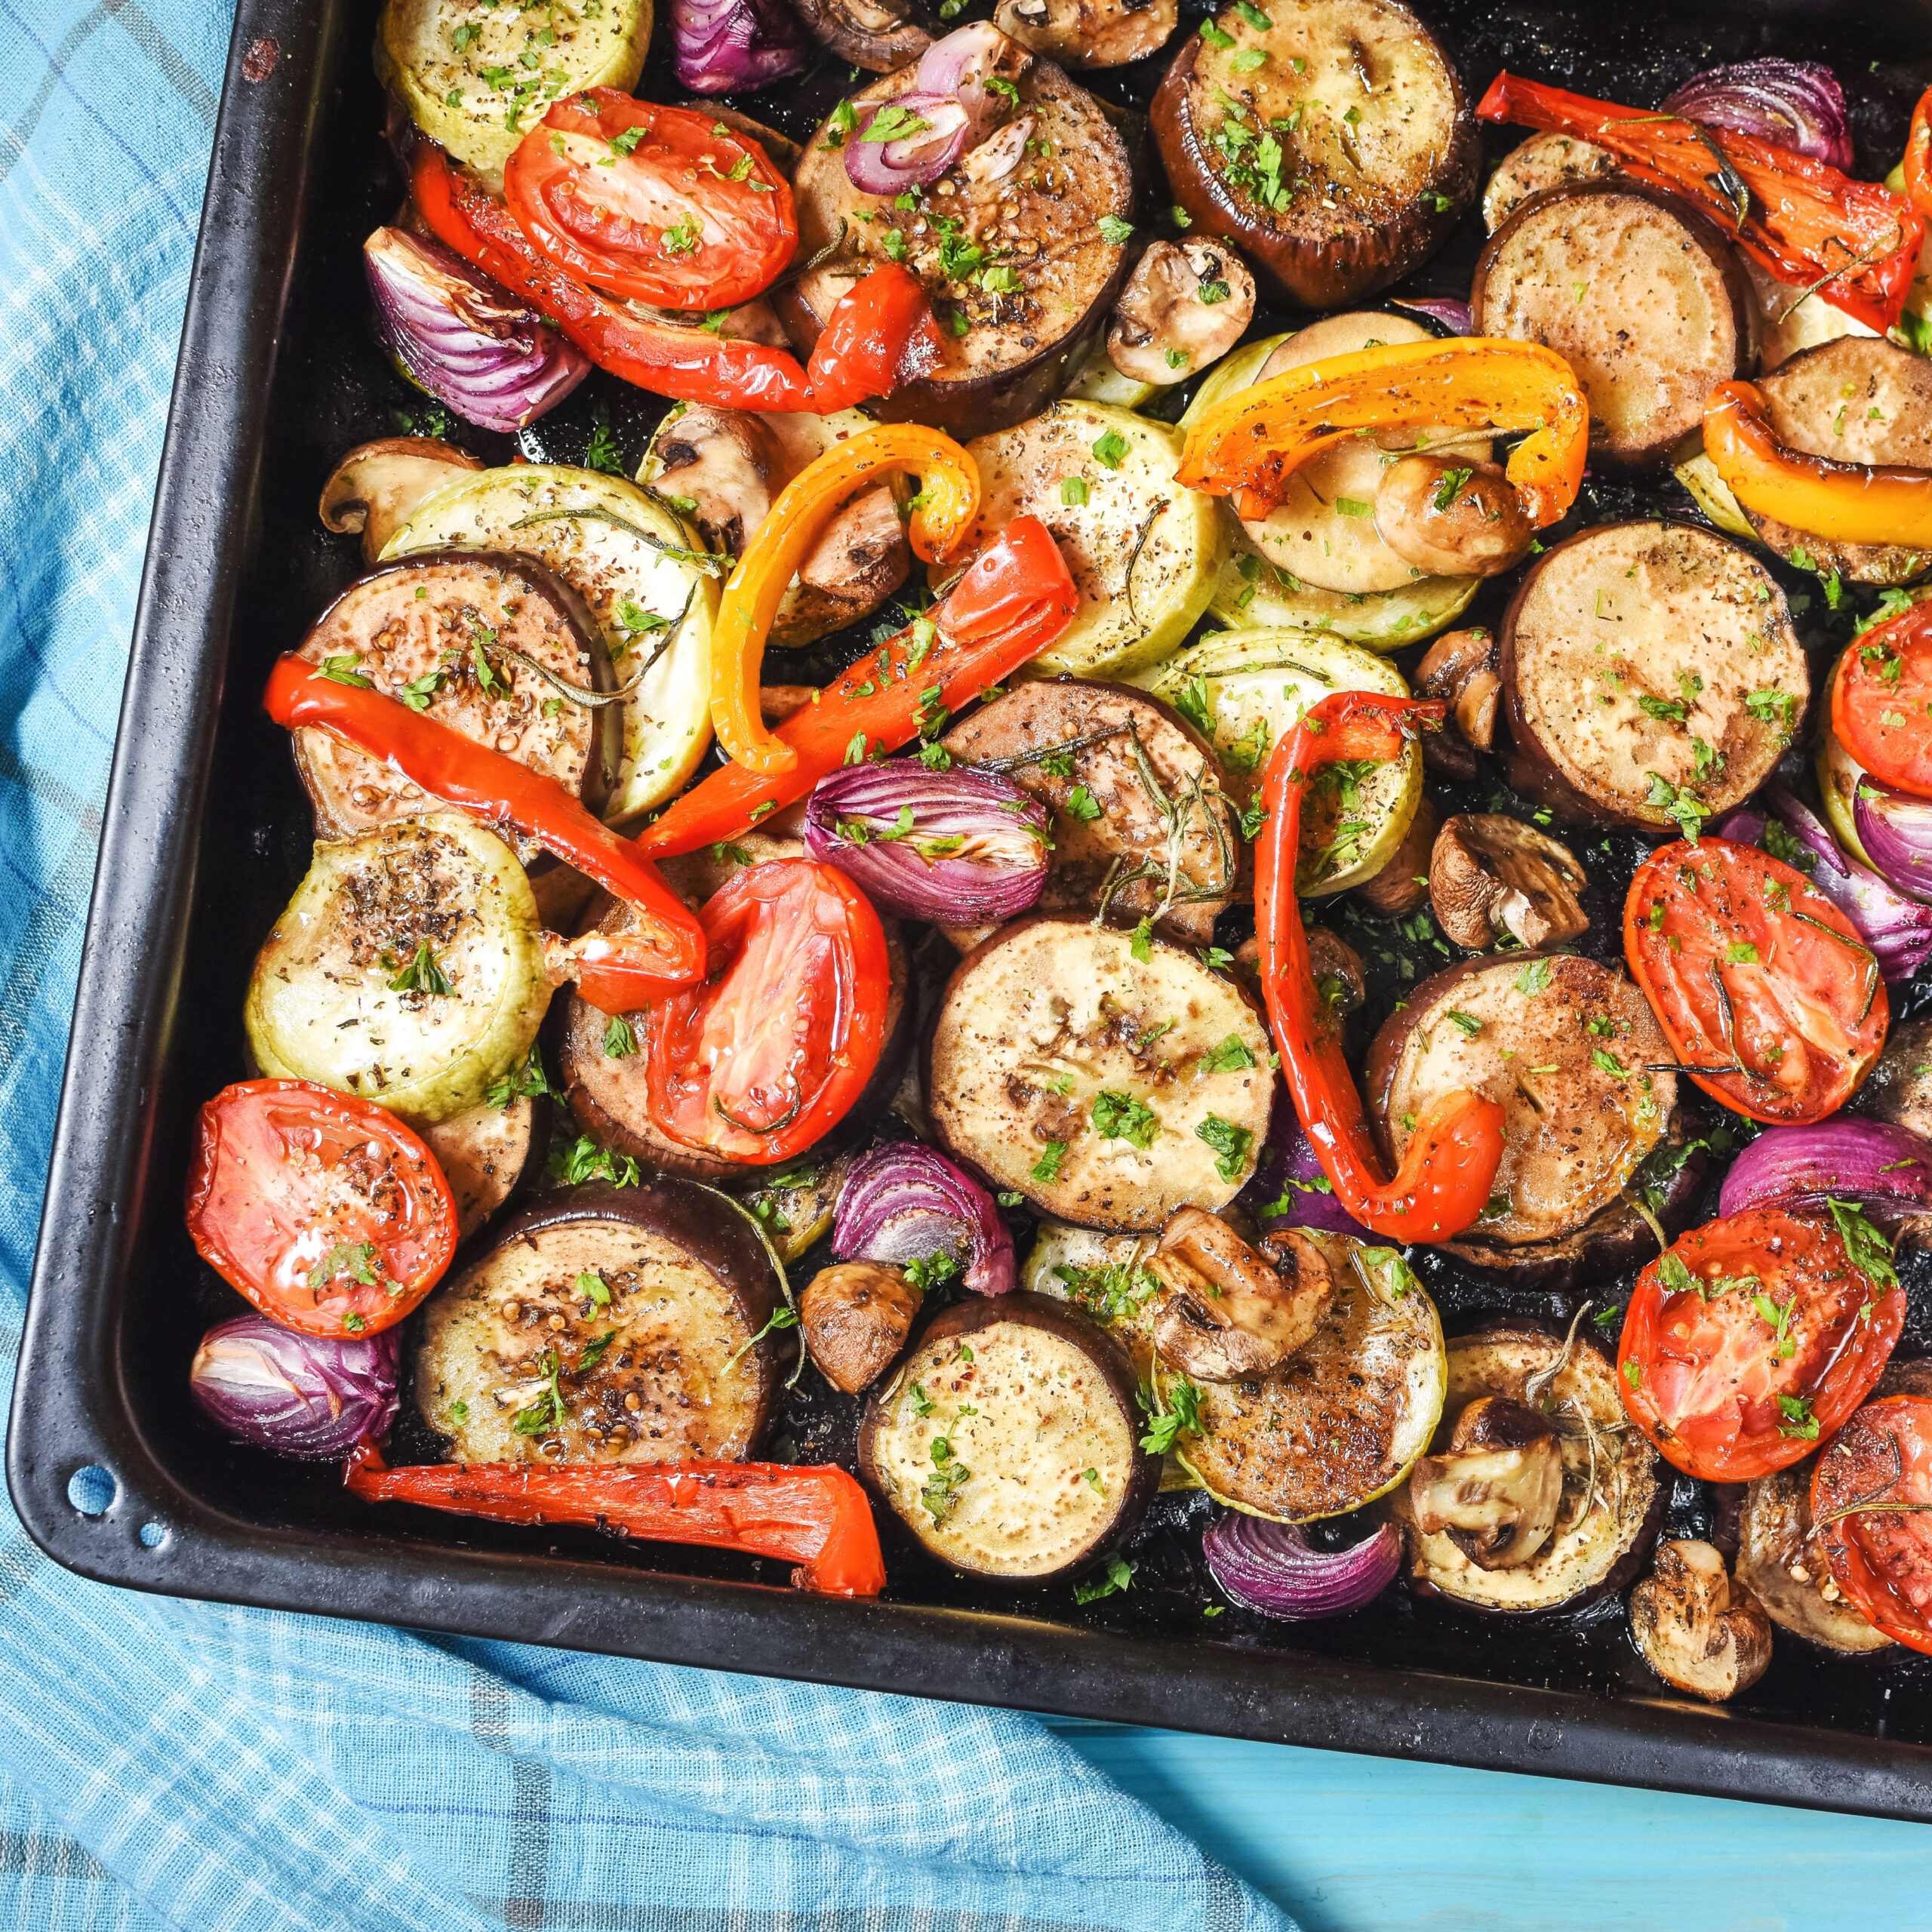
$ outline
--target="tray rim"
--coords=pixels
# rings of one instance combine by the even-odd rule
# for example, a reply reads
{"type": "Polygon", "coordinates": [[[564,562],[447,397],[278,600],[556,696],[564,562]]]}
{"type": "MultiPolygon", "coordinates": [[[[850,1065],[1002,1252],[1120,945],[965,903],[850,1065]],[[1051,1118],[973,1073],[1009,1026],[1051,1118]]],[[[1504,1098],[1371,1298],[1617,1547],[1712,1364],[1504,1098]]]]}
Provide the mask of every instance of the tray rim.
{"type": "Polygon", "coordinates": [[[864,1689],[983,1704],[1445,1764],[1932,1822],[1932,1748],[1746,1718],[1665,1697],[1604,1698],[1193,1638],[1120,1635],[1010,1613],[808,1598],[789,1591],[554,1556],[245,1524],[181,1486],[143,1436],[109,1346],[109,1309],[135,1234],[149,1127],[143,1107],[166,1054],[196,881],[194,826],[206,801],[235,598],[251,555],[258,477],[285,306],[302,240],[312,153],[355,16],[355,0],[240,0],[217,119],[112,763],[7,1442],[8,1483],[23,1528],[53,1561],[93,1581],[149,1593],[376,1622],[864,1689]],[[66,1498],[71,1473],[94,1463],[115,1474],[116,1497],[100,1516],[83,1517],[66,1498]],[[251,77],[265,42],[277,51],[266,78],[251,77]],[[139,1531],[158,1520],[167,1534],[150,1549],[139,1531]]]}

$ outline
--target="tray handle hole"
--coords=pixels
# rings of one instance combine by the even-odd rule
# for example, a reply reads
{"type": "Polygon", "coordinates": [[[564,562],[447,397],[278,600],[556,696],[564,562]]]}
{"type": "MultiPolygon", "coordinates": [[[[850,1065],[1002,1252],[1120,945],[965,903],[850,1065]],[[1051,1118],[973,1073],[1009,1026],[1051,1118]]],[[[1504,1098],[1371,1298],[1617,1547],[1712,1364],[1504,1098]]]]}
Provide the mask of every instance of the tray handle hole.
{"type": "Polygon", "coordinates": [[[68,1500],[76,1512],[88,1518],[97,1518],[105,1514],[115,1500],[118,1487],[111,1472],[97,1465],[86,1465],[74,1471],[67,1486],[68,1500]]]}
{"type": "Polygon", "coordinates": [[[150,1521],[142,1524],[138,1533],[140,1541],[144,1547],[151,1549],[158,1547],[166,1539],[168,1534],[167,1526],[159,1521],[150,1521]]]}

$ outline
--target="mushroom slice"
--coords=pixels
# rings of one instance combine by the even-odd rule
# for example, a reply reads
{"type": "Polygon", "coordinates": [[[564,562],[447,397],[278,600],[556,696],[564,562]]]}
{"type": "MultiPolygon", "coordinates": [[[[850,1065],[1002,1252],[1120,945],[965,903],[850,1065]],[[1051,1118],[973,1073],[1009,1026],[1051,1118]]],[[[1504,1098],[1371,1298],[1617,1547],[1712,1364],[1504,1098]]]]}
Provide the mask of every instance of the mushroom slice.
{"type": "Polygon", "coordinates": [[[1431,766],[1464,779],[1473,777],[1477,767],[1472,750],[1492,750],[1502,688],[1498,642],[1494,633],[1481,627],[1449,631],[1435,641],[1417,666],[1414,687],[1418,697],[1443,700],[1449,705],[1448,730],[1426,735],[1422,743],[1425,759],[1431,766]]]}
{"type": "Polygon", "coordinates": [[[900,588],[909,574],[912,561],[906,533],[891,488],[882,487],[860,495],[841,509],[799,567],[798,584],[772,627],[772,641],[780,645],[808,643],[869,614],[900,588]]]}
{"type": "Polygon", "coordinates": [[[933,41],[931,34],[916,21],[915,8],[905,0],[796,0],[796,11],[814,37],[841,58],[875,73],[888,73],[917,60],[933,41]]]}
{"type": "Polygon", "coordinates": [[[1438,815],[1433,804],[1425,797],[1418,805],[1416,815],[1401,844],[1381,869],[1358,888],[1361,896],[1382,912],[1399,917],[1415,909],[1425,899],[1429,888],[1429,869],[1438,832],[1438,815]]]}
{"type": "Polygon", "coordinates": [[[1419,1460],[1411,1478],[1410,1504],[1417,1523],[1425,1534],[1446,1533],[1472,1563],[1487,1571],[1518,1567],[1533,1561],[1554,1533],[1563,1491],[1563,1462],[1558,1438],[1549,1420],[1526,1404],[1504,1396],[1479,1397],[1461,1411],[1444,1453],[1419,1460]]]}
{"type": "Polygon", "coordinates": [[[839,1264],[823,1269],[808,1284],[799,1301],[798,1315],[802,1335],[811,1360],[835,1387],[848,1395],[857,1395],[878,1377],[900,1352],[922,1298],[909,1284],[902,1268],[862,1261],[839,1264]]]}
{"type": "Polygon", "coordinates": [[[1426,574],[1458,577],[1495,576],[1514,567],[1527,553],[1534,530],[1520,497],[1501,466],[1492,462],[1457,461],[1439,454],[1412,454],[1395,462],[1381,478],[1374,504],[1376,530],[1397,555],[1426,574]]]}
{"type": "Polygon", "coordinates": [[[1710,1543],[1697,1540],[1667,1540],[1658,1545],[1651,1575],[1634,1588],[1629,1603],[1632,1632],[1638,1648],[1651,1668],[1673,1687],[1712,1702],[1721,1702],[1748,1688],[1763,1673],[1772,1653],[1770,1623],[1752,1593],[1728,1577],[1722,1556],[1710,1543]]]}
{"type": "Polygon", "coordinates": [[[783,452],[771,429],[750,412],[698,404],[688,406],[666,428],[655,446],[662,467],[652,487],[658,495],[681,510],[681,498],[692,503],[689,514],[710,545],[737,555],[761,523],[789,475],[783,452]]]}
{"type": "Polygon", "coordinates": [[[1429,889],[1436,918],[1449,938],[1470,949],[1486,949],[1505,931],[1530,950],[1576,938],[1588,930],[1589,921],[1579,902],[1586,875],[1569,851],[1558,841],[1505,815],[1464,813],[1445,820],[1435,840],[1429,866],[1429,889]]]}
{"type": "Polygon", "coordinates": [[[1001,0],[994,21],[1001,30],[1028,48],[1074,69],[1113,67],[1145,57],[1158,51],[1174,31],[1179,17],[1177,0],[1001,0]]]}
{"type": "MultiPolygon", "coordinates": [[[[1311,973],[1327,1015],[1337,1021],[1366,1003],[1365,966],[1356,950],[1327,927],[1318,925],[1307,928],[1306,935],[1311,973]]],[[[1259,980],[1259,949],[1257,943],[1250,940],[1237,952],[1235,965],[1240,970],[1253,947],[1251,977],[1259,980]]]]}
{"type": "Polygon", "coordinates": [[[1153,1340],[1159,1358],[1196,1380],[1223,1383],[1251,1380],[1269,1374],[1310,1340],[1334,1296],[1333,1276],[1321,1254],[1306,1237],[1290,1229],[1269,1235],[1259,1252],[1223,1220],[1196,1208],[1183,1207],[1169,1217],[1148,1268],[1162,1285],[1152,1310],[1153,1340]]]}
{"type": "Polygon", "coordinates": [[[1163,386],[1177,383],[1196,375],[1235,346],[1253,318],[1257,286],[1247,266],[1229,245],[1216,239],[1155,242],[1144,252],[1115,306],[1107,337],[1107,353],[1116,371],[1129,379],[1163,386]]]}
{"type": "Polygon", "coordinates": [[[376,440],[357,446],[340,460],[321,492],[318,511],[324,526],[334,534],[361,534],[364,561],[374,565],[395,531],[408,521],[420,504],[452,482],[486,467],[480,459],[447,442],[430,438],[405,437],[376,440]]]}

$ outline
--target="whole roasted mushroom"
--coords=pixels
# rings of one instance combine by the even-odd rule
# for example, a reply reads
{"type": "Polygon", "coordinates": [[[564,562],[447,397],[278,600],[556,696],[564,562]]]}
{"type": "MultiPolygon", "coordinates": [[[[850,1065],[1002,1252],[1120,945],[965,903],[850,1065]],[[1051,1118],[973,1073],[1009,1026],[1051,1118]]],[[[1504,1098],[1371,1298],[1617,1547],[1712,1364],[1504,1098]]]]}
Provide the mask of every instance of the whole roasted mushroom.
{"type": "Polygon", "coordinates": [[[808,1282],[799,1300],[799,1325],[810,1358],[833,1386],[848,1395],[857,1395],[879,1377],[900,1352],[921,1303],[921,1295],[909,1284],[902,1267],[858,1260],[824,1268],[808,1282]]]}
{"type": "Polygon", "coordinates": [[[1722,1556],[1710,1543],[1698,1540],[1669,1540],[1657,1546],[1652,1574],[1632,1591],[1629,1607],[1632,1636],[1645,1663],[1676,1690],[1719,1703],[1747,1688],[1761,1676],[1770,1661],[1772,1644],[1770,1623],[1752,1594],[1728,1577],[1722,1556]]]}
{"type": "Polygon", "coordinates": [[[1450,708],[1443,731],[1425,734],[1422,741],[1425,760],[1431,767],[1464,779],[1474,777],[1477,768],[1474,752],[1492,750],[1502,688],[1498,642],[1494,633],[1481,627],[1446,632],[1432,645],[1417,668],[1414,687],[1418,697],[1444,701],[1450,708]]]}
{"type": "Polygon", "coordinates": [[[453,445],[434,438],[414,436],[380,439],[358,446],[341,457],[324,488],[318,508],[323,525],[334,534],[361,534],[364,561],[372,565],[378,561],[389,538],[423,501],[462,477],[485,468],[481,460],[453,445]]]}
{"type": "Polygon", "coordinates": [[[652,486],[663,496],[685,499],[695,506],[688,513],[710,546],[737,555],[761,523],[789,477],[789,466],[773,430],[755,414],[732,408],[694,404],[688,405],[668,423],[656,447],[661,466],[652,486]]]}
{"type": "Polygon", "coordinates": [[[1562,1497],[1563,1464],[1558,1440],[1549,1420],[1524,1403],[1492,1395],[1473,1400],[1460,1413],[1444,1453],[1418,1460],[1411,1477],[1409,1502],[1417,1525],[1425,1534],[1446,1534],[1478,1567],[1494,1571],[1533,1561],[1554,1533],[1562,1497]]]}
{"type": "Polygon", "coordinates": [[[1172,35],[1178,22],[1178,0],[1001,0],[994,17],[1000,29],[1019,42],[1072,69],[1114,67],[1144,57],[1158,51],[1172,35]]]}
{"type": "Polygon", "coordinates": [[[1253,316],[1257,294],[1253,275],[1237,252],[1216,239],[1156,242],[1141,256],[1114,308],[1107,340],[1108,356],[1118,371],[1131,380],[1166,386],[1188,380],[1220,358],[1238,342],[1253,316]]]}
{"type": "Polygon", "coordinates": [[[1524,555],[1535,531],[1520,497],[1499,464],[1419,453],[1404,457],[1383,473],[1374,503],[1375,527],[1384,541],[1405,561],[1428,575],[1491,577],[1514,567],[1524,555]]]}
{"type": "Polygon", "coordinates": [[[1500,814],[1465,814],[1444,820],[1435,839],[1429,866],[1429,891],[1435,916],[1448,937],[1473,951],[1488,949],[1500,933],[1507,933],[1526,949],[1537,949],[1574,939],[1588,930],[1589,921],[1579,900],[1586,879],[1581,867],[1564,846],[1534,829],[1500,814]]]}
{"type": "Polygon", "coordinates": [[[917,10],[906,0],[795,0],[796,11],[813,36],[840,57],[875,73],[888,73],[918,60],[932,43],[932,35],[918,21],[917,10]]]}
{"type": "Polygon", "coordinates": [[[1170,1217],[1146,1266],[1162,1285],[1152,1309],[1152,1334],[1160,1359],[1197,1380],[1227,1383],[1266,1376],[1309,1341],[1333,1297],[1334,1284],[1327,1264],[1312,1241],[1297,1230],[1283,1230],[1267,1236],[1257,1251],[1226,1222],[1198,1208],[1184,1206],[1170,1217]]]}

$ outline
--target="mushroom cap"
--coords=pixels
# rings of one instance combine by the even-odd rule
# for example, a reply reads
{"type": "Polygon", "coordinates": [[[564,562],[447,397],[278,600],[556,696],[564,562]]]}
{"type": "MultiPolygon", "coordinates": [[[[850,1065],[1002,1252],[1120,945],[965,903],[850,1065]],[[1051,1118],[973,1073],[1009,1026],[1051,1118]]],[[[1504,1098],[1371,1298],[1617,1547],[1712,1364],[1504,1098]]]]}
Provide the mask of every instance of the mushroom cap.
{"type": "Polygon", "coordinates": [[[1443,822],[1429,862],[1429,893],[1437,919],[1449,937],[1470,949],[1486,949],[1500,931],[1508,931],[1527,949],[1561,943],[1587,931],[1589,921],[1580,903],[1586,876],[1573,855],[1560,842],[1514,819],[1496,814],[1460,814],[1443,822]]]}
{"type": "Polygon", "coordinates": [[[1767,1667],[1771,1652],[1771,1626],[1764,1612],[1749,1592],[1730,1579],[1721,1555],[1707,1542],[1680,1539],[1658,1544],[1651,1574],[1632,1590],[1629,1607],[1632,1637],[1648,1666],[1673,1687],[1712,1702],[1723,1701],[1751,1686],[1767,1667]]]}
{"type": "Polygon", "coordinates": [[[1455,460],[1438,454],[1415,453],[1393,463],[1381,477],[1374,506],[1377,530],[1396,555],[1426,574],[1466,577],[1494,576],[1515,566],[1527,552],[1534,529],[1518,493],[1497,463],[1455,460]]]}
{"type": "Polygon", "coordinates": [[[1253,1379],[1271,1372],[1311,1340],[1333,1297],[1333,1279],[1326,1260],[1309,1238],[1291,1229],[1270,1236],[1259,1252],[1225,1221],[1195,1208],[1183,1207],[1169,1217],[1158,1247],[1145,1265],[1162,1286],[1151,1310],[1152,1335],[1159,1357],[1198,1380],[1225,1383],[1253,1379]]]}
{"type": "Polygon", "coordinates": [[[921,1296],[908,1284],[903,1268],[866,1261],[838,1263],[822,1270],[808,1284],[799,1300],[798,1314],[802,1336],[811,1359],[834,1386],[848,1395],[857,1394],[882,1374],[901,1351],[921,1303],[921,1296]]]}
{"type": "Polygon", "coordinates": [[[481,459],[438,438],[410,436],[377,439],[356,446],[340,459],[321,493],[318,512],[325,528],[336,534],[361,534],[365,561],[374,565],[396,529],[408,521],[422,503],[463,475],[484,469],[481,459]]]}
{"type": "Polygon", "coordinates": [[[1410,1504],[1419,1526],[1426,1533],[1445,1532],[1473,1564],[1486,1571],[1516,1567],[1533,1561],[1554,1534],[1563,1493],[1564,1464],[1555,1430],[1544,1416],[1512,1398],[1485,1395],[1469,1403],[1459,1415],[1444,1451],[1419,1461],[1411,1479],[1410,1504]]]}
{"type": "Polygon", "coordinates": [[[1131,379],[1164,386],[1188,380],[1225,354],[1239,340],[1253,316],[1257,295],[1254,276],[1236,251],[1218,238],[1155,242],[1142,255],[1115,304],[1107,339],[1107,352],[1116,370],[1131,379]]]}

